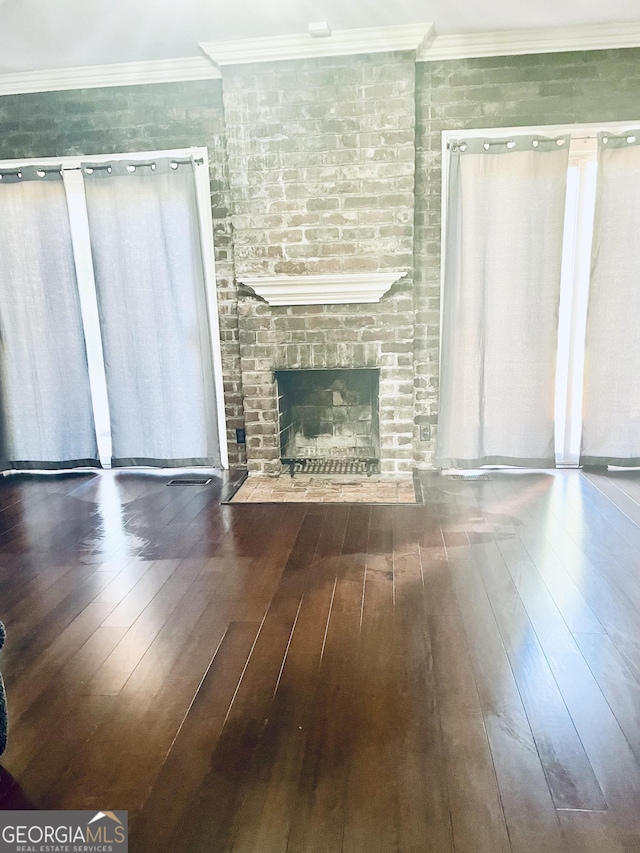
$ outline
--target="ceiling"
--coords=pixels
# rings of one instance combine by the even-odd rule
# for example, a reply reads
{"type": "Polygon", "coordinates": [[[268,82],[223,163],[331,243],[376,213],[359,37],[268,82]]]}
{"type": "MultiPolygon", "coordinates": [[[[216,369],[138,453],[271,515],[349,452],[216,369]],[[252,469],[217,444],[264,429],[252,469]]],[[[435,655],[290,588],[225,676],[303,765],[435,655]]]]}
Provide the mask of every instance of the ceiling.
{"type": "Polygon", "coordinates": [[[230,0],[121,0],[0,0],[0,73],[193,56],[199,54],[198,43],[301,33],[305,33],[310,22],[327,21],[333,30],[433,22],[439,35],[533,28],[633,22],[639,19],[638,0],[486,0],[480,3],[469,0],[230,0]]]}

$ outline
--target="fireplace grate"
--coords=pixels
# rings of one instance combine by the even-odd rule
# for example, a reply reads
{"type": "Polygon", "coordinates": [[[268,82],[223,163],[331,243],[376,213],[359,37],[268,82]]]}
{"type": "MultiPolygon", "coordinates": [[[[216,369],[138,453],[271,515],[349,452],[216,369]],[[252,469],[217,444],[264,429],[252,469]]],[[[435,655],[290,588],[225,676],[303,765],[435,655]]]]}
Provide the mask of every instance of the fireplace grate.
{"type": "Polygon", "coordinates": [[[477,481],[487,481],[492,479],[491,475],[484,473],[470,473],[466,474],[450,474],[447,479],[454,480],[477,481]]]}
{"type": "Polygon", "coordinates": [[[170,480],[167,484],[169,486],[204,486],[208,485],[212,482],[212,478],[193,477],[191,478],[179,478],[170,480]]]}
{"type": "Polygon", "coordinates": [[[379,460],[375,458],[345,458],[291,457],[285,457],[281,460],[284,466],[288,466],[290,476],[294,477],[296,473],[315,475],[365,474],[369,476],[379,471],[379,460]]]}

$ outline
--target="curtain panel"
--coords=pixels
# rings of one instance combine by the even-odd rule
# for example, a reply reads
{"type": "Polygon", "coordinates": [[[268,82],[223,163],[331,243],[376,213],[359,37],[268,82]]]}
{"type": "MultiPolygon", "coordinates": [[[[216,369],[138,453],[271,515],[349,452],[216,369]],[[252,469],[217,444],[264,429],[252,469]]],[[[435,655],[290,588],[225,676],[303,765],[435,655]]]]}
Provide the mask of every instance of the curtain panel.
{"type": "Polygon", "coordinates": [[[553,468],[554,464],[554,402],[556,351],[569,138],[547,139],[536,136],[524,136],[505,141],[463,140],[451,144],[445,247],[445,276],[442,297],[442,316],[440,409],[436,463],[441,467],[473,468],[490,464],[553,468]]]}
{"type": "Polygon", "coordinates": [[[618,137],[601,132],[598,139],[598,169],[589,304],[586,329],[582,444],[580,462],[584,465],[603,465],[640,466],[640,129],[618,137]]]}
{"type": "Polygon", "coordinates": [[[193,163],[159,158],[152,163],[111,162],[85,166],[85,188],[110,411],[114,466],[143,465],[220,465],[213,366],[202,261],[193,163]]]}
{"type": "Polygon", "coordinates": [[[0,467],[6,469],[55,469],[99,465],[90,394],[89,376],[65,192],[59,168],[43,170],[32,167],[2,173],[0,183],[0,386],[0,467]]]}

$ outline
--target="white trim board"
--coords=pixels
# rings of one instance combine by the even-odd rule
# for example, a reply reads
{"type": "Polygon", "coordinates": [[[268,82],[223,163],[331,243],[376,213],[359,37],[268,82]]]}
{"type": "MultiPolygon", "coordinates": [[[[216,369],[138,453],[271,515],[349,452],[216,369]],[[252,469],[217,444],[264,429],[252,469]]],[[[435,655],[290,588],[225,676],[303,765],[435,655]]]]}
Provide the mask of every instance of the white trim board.
{"type": "Polygon", "coordinates": [[[0,74],[0,96],[6,95],[53,91],[85,89],[211,79],[220,79],[221,73],[206,56],[199,55],[185,58],[86,66],[0,74]]]}
{"type": "Polygon", "coordinates": [[[406,275],[406,271],[395,272],[355,273],[308,275],[290,275],[255,277],[237,276],[240,282],[251,289],[272,306],[324,304],[345,304],[378,302],[391,286],[406,275]]]}
{"type": "Polygon", "coordinates": [[[200,240],[202,256],[202,264],[208,320],[210,347],[212,356],[219,446],[222,469],[228,469],[229,465],[224,385],[219,318],[219,310],[217,298],[217,286],[210,189],[208,152],[207,148],[191,149],[199,154],[193,154],[196,195],[196,204],[200,228],[200,240]]]}
{"type": "Polygon", "coordinates": [[[198,46],[219,66],[238,64],[318,57],[337,56],[408,50],[417,50],[428,43],[434,33],[434,25],[430,22],[415,24],[333,31],[330,36],[314,38],[308,33],[222,42],[204,42],[198,46]]]}
{"type": "Polygon", "coordinates": [[[495,56],[553,53],[640,47],[640,22],[625,23],[569,27],[526,29],[436,36],[429,45],[418,53],[418,61],[425,62],[495,56]]]}
{"type": "Polygon", "coordinates": [[[348,55],[398,50],[417,50],[417,61],[425,62],[479,57],[550,53],[640,47],[640,21],[614,24],[499,31],[479,33],[436,35],[433,23],[426,23],[354,30],[335,31],[329,37],[313,38],[308,33],[294,35],[223,42],[206,42],[199,45],[203,54],[182,58],[74,67],[0,74],[0,96],[40,92],[136,85],[222,78],[219,66],[235,64],[326,56],[348,55]]]}

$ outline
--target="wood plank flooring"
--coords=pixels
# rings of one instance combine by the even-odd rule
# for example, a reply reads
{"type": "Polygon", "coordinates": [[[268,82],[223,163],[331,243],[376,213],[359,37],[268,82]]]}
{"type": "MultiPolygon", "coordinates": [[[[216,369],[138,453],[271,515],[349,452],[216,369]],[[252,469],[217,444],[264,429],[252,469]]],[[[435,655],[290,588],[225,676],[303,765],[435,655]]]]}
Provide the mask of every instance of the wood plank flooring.
{"type": "Polygon", "coordinates": [[[493,472],[491,481],[452,481],[433,472],[418,475],[424,505],[222,505],[240,475],[214,472],[207,487],[167,487],[169,473],[121,472],[18,476],[0,479],[0,612],[9,636],[0,660],[10,702],[9,748],[0,761],[0,808],[128,809],[133,853],[640,853],[640,474],[636,472],[493,472]]]}

